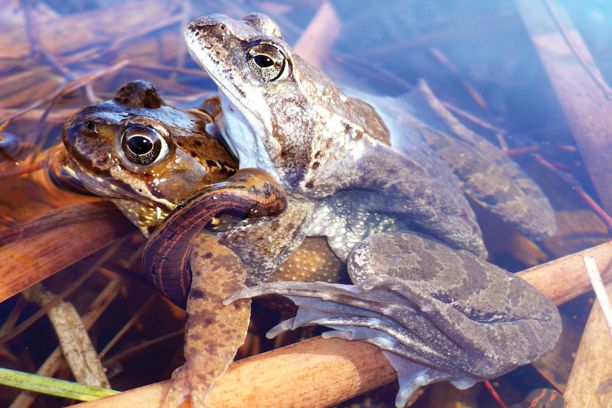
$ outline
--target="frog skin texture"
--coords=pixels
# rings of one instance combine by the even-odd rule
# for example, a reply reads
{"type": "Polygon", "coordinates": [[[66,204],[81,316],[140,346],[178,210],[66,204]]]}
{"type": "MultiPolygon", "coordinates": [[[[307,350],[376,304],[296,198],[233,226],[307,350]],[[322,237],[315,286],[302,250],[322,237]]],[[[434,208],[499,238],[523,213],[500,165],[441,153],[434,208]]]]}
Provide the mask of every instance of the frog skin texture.
{"type": "MultiPolygon", "coordinates": [[[[172,236],[156,239],[158,233],[154,231],[146,253],[161,254],[160,245],[169,242],[187,242],[187,249],[179,244],[183,257],[174,257],[172,253],[165,257],[145,259],[143,270],[157,288],[175,303],[187,309],[185,352],[186,364],[173,375],[173,385],[164,406],[177,407],[190,394],[194,406],[202,406],[210,386],[225,370],[244,340],[250,317],[250,300],[224,307],[221,300],[243,287],[247,272],[240,259],[217,239],[211,230],[200,232],[216,213],[228,209],[236,210],[238,204],[245,205],[243,212],[259,217],[281,211],[285,205],[284,193],[264,172],[257,170],[237,170],[237,163],[218,138],[206,132],[213,119],[201,109],[180,110],[165,104],[153,86],[145,81],[133,81],[121,87],[113,100],[86,107],[71,117],[64,127],[63,138],[65,150],[53,158],[49,171],[58,184],[79,191],[84,190],[111,200],[147,235],[176,212],[183,214],[180,209],[184,206],[197,213],[197,221],[184,225],[184,218],[169,223],[182,230],[172,236]],[[219,197],[229,197],[228,206],[220,205],[219,197]],[[207,215],[198,205],[209,206],[207,215]],[[189,238],[184,238],[189,227],[193,230],[189,238]]],[[[271,280],[288,279],[337,281],[342,265],[320,238],[306,241],[278,270],[271,280]]]]}
{"type": "Polygon", "coordinates": [[[286,189],[288,208],[278,218],[259,220],[232,230],[222,238],[254,273],[248,273],[247,286],[262,283],[306,236],[324,236],[337,256],[346,263],[353,285],[288,282],[268,283],[241,291],[226,301],[272,293],[286,295],[300,307],[295,318],[280,324],[271,334],[311,324],[322,324],[335,329],[325,335],[363,340],[379,346],[398,373],[400,386],[395,405],[402,407],[417,387],[446,379],[461,387],[502,374],[531,361],[551,349],[560,335],[560,318],[554,305],[524,281],[485,261],[486,251],[473,213],[461,190],[536,238],[554,232],[554,218],[550,205],[535,184],[498,151],[473,169],[469,160],[450,161],[447,148],[450,143],[458,144],[466,155],[495,147],[472,138],[437,106],[425,86],[420,89],[427,106],[411,105],[413,117],[395,122],[385,121],[370,104],[341,92],[323,73],[292,53],[275,22],[265,15],[251,14],[238,21],[219,14],[198,18],[188,26],[185,37],[192,56],[219,87],[221,108],[214,120],[242,167],[258,167],[266,171],[286,189]],[[513,190],[507,195],[478,187],[478,171],[487,168],[513,190]],[[440,122],[456,134],[452,137],[426,126],[406,126],[426,109],[433,109],[440,122]],[[506,212],[510,207],[521,210],[514,222],[506,212]],[[282,243],[277,243],[273,232],[283,227],[282,243]],[[264,246],[258,243],[257,236],[271,237],[264,246]],[[500,166],[507,166],[509,173],[500,175],[500,166]]]}

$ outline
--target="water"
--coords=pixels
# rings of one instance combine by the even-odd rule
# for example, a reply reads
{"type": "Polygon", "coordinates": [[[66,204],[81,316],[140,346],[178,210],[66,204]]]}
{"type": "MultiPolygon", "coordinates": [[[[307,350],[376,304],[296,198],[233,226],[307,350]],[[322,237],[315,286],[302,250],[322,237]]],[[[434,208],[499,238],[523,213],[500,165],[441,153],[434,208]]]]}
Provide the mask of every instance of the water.
{"type": "MultiPolygon", "coordinates": [[[[554,237],[534,245],[486,213],[478,213],[493,262],[514,272],[609,240],[608,227],[584,197],[591,197],[605,207],[601,181],[610,178],[610,168],[585,162],[574,141],[572,121],[562,107],[575,95],[559,93],[544,66],[514,2],[443,1],[431,2],[399,1],[376,2],[332,1],[330,9],[321,8],[321,2],[208,1],[196,2],[108,2],[88,1],[27,3],[8,0],[0,3],[0,118],[12,118],[1,134],[25,142],[20,150],[11,145],[4,150],[9,156],[2,164],[3,175],[23,169],[26,175],[0,178],[2,231],[78,200],[39,185],[40,175],[30,175],[32,155],[59,142],[62,124],[81,106],[110,98],[122,83],[141,78],[152,82],[167,103],[184,108],[195,106],[217,90],[187,54],[182,38],[183,26],[196,16],[221,12],[236,17],[255,11],[267,13],[279,23],[288,42],[297,46],[307,59],[318,64],[337,82],[382,96],[401,97],[423,79],[463,124],[498,146],[504,147],[546,194],[556,210],[559,231],[554,237]],[[303,34],[313,21],[321,22],[304,38],[303,34]]],[[[98,352],[105,347],[125,323],[130,328],[102,360],[114,388],[123,390],[168,378],[173,368],[181,363],[181,312],[165,303],[145,284],[123,273],[126,290],[114,300],[90,333],[98,352]],[[127,322],[142,309],[136,324],[127,322]],[[136,348],[150,343],[145,351],[136,348]]],[[[593,296],[591,292],[563,306],[565,349],[546,363],[523,367],[492,382],[507,405],[520,401],[532,388],[551,387],[546,378],[563,389],[593,296]]],[[[562,1],[605,80],[610,78],[610,5],[603,1],[562,1]]],[[[57,344],[49,322],[44,318],[3,345],[0,366],[34,372],[57,344]]],[[[118,273],[138,271],[138,253],[145,240],[135,232],[112,251],[108,261],[68,298],[83,312],[94,298],[118,273]]],[[[280,319],[279,313],[257,305],[248,345],[240,349],[239,358],[272,348],[275,344],[261,335],[280,319]]],[[[37,307],[15,295],[0,305],[5,335],[37,311],[37,307]]],[[[45,287],[59,294],[101,258],[102,250],[45,281],[45,287]]],[[[369,403],[387,407],[393,401],[395,389],[388,387],[367,396],[369,403]]],[[[490,394],[481,387],[462,396],[483,407],[496,406],[490,394]]],[[[432,387],[416,406],[443,406],[433,398],[444,392],[432,387]]],[[[89,234],[83,232],[62,238],[65,247],[89,242],[89,234]]],[[[8,406],[18,393],[2,387],[0,405],[8,406]]],[[[43,396],[34,405],[63,406],[64,401],[43,396]]],[[[276,345],[289,344],[303,332],[282,338],[276,345]]],[[[605,158],[606,148],[594,152],[605,158]]],[[[58,376],[72,378],[64,369],[58,376]]]]}

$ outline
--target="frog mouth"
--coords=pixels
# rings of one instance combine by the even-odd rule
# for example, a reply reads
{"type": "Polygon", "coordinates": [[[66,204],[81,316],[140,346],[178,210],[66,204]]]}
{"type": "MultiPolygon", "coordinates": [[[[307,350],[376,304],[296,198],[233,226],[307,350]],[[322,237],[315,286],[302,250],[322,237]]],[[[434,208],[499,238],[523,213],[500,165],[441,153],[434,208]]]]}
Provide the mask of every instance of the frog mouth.
{"type": "Polygon", "coordinates": [[[166,200],[155,197],[151,194],[143,195],[143,193],[136,193],[131,185],[117,178],[107,171],[94,171],[87,166],[87,163],[83,163],[73,157],[67,156],[64,161],[62,171],[66,173],[69,178],[77,182],[89,193],[104,199],[113,200],[117,199],[130,201],[146,207],[160,207],[170,212],[176,206],[166,200]]]}

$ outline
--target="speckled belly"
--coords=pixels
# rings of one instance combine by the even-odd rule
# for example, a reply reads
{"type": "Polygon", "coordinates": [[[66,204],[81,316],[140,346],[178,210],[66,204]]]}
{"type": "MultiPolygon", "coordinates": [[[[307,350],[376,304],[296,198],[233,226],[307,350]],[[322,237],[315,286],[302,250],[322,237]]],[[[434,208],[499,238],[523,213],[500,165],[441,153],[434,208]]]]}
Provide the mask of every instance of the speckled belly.
{"type": "Polygon", "coordinates": [[[346,261],[353,247],[367,237],[385,231],[394,231],[408,228],[406,224],[390,214],[369,211],[359,200],[360,191],[345,192],[331,196],[322,200],[317,203],[306,236],[326,236],[329,245],[334,252],[342,261],[346,261]]]}

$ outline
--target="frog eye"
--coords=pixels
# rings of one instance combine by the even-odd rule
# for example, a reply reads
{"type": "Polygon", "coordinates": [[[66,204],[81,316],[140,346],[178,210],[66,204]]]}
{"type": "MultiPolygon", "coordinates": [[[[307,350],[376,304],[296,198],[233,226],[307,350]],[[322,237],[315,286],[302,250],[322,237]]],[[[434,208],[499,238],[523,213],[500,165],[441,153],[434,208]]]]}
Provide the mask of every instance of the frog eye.
{"type": "Polygon", "coordinates": [[[249,48],[247,52],[247,64],[251,70],[261,82],[272,82],[282,77],[285,72],[287,64],[287,60],[279,48],[271,44],[259,43],[249,48]]]}
{"type": "Polygon", "coordinates": [[[142,165],[150,165],[160,158],[164,157],[168,150],[166,143],[162,136],[154,129],[150,127],[141,125],[132,125],[123,132],[121,139],[121,146],[126,158],[132,163],[142,165]]]}

